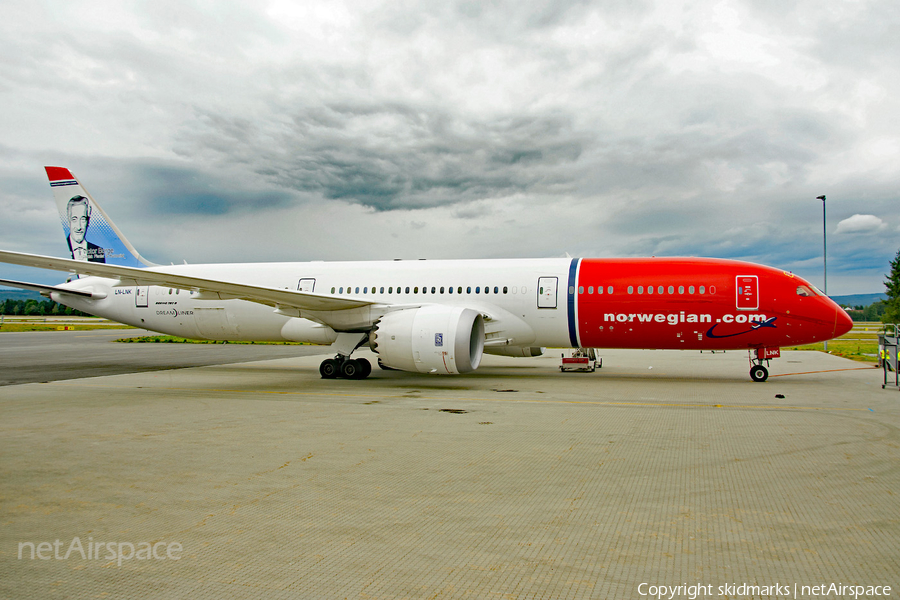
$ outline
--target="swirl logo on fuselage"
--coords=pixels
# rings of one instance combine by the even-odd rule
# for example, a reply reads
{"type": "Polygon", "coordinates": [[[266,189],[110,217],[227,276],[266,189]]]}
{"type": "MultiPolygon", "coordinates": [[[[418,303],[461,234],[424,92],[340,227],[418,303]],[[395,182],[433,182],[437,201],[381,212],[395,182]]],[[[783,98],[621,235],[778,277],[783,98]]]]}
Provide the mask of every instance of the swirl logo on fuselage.
{"type": "Polygon", "coordinates": [[[777,317],[772,317],[760,322],[752,325],[750,329],[731,334],[719,335],[712,333],[719,323],[715,324],[707,331],[706,336],[709,338],[725,338],[737,336],[752,332],[763,327],[777,328],[774,323],[777,317]]]}

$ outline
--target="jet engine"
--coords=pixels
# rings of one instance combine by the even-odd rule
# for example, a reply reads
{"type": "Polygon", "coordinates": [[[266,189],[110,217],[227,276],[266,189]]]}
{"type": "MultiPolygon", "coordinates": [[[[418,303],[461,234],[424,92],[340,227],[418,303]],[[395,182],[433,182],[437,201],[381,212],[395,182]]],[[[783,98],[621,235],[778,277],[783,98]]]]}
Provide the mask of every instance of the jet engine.
{"type": "Polygon", "coordinates": [[[387,313],[377,322],[369,337],[371,350],[379,354],[381,364],[400,370],[427,373],[456,374],[474,371],[479,366],[484,350],[484,324],[482,315],[477,311],[463,307],[433,305],[387,313]]]}

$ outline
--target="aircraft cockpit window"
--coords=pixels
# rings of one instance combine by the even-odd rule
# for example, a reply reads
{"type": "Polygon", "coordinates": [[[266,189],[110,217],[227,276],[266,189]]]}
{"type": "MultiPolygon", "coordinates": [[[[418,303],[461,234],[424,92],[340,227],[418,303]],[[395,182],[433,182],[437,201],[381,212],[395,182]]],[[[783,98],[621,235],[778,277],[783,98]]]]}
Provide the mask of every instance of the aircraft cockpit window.
{"type": "Polygon", "coordinates": [[[801,285],[796,288],[796,292],[798,296],[806,297],[810,297],[815,296],[815,294],[812,289],[804,285],[801,285]]]}

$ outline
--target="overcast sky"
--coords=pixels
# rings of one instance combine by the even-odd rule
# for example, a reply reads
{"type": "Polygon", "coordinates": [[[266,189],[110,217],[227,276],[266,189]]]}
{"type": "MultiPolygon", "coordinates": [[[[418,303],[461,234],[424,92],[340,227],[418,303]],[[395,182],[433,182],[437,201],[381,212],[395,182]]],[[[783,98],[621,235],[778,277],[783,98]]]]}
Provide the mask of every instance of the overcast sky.
{"type": "MultiPolygon", "coordinates": [[[[822,286],[822,193],[827,195],[829,293],[878,293],[900,241],[900,4],[895,0],[839,2],[767,0],[674,2],[541,0],[340,2],[179,0],[58,1],[3,2],[0,44],[0,248],[61,256],[69,254],[42,166],[68,166],[146,258],[159,263],[352,259],[679,255],[739,258],[791,270],[822,286]]],[[[63,275],[0,265],[0,277],[54,283],[63,275]]]]}

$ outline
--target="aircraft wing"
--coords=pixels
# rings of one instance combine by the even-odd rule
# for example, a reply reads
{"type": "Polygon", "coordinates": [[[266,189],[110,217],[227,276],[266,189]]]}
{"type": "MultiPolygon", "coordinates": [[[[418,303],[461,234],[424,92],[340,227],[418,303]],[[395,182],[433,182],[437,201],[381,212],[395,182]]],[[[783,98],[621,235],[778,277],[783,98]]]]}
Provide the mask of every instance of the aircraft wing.
{"type": "Polygon", "coordinates": [[[19,288],[34,291],[40,292],[46,295],[51,292],[55,292],[90,298],[93,294],[85,291],[68,289],[58,286],[51,286],[39,284],[2,279],[0,279],[0,285],[19,288]]]}
{"type": "Polygon", "coordinates": [[[155,285],[199,292],[206,295],[219,294],[213,297],[241,299],[280,308],[291,308],[310,311],[335,311],[363,307],[376,303],[368,300],[328,296],[304,292],[168,273],[164,271],[165,267],[137,268],[7,251],[0,251],[0,262],[99,277],[118,279],[121,285],[155,285]]]}

